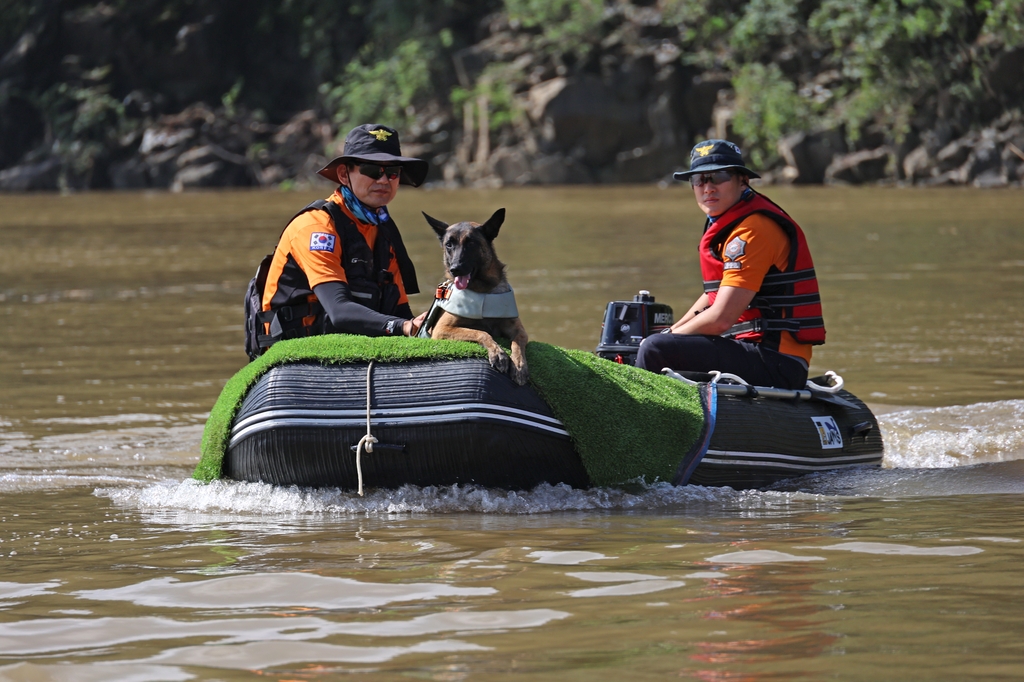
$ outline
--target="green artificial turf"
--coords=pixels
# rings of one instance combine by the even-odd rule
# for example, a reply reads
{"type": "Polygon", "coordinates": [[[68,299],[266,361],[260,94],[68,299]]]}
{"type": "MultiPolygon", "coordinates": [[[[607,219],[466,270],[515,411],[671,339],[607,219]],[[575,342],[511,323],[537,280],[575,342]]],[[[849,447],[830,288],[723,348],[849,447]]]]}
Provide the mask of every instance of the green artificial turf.
{"type": "Polygon", "coordinates": [[[600,486],[616,485],[642,478],[651,483],[657,480],[672,481],[680,463],[703,434],[704,416],[697,388],[658,374],[602,359],[589,352],[568,349],[532,341],[525,349],[532,383],[570,433],[593,484],[600,486]]]}
{"type": "MultiPolygon", "coordinates": [[[[533,385],[567,429],[594,485],[617,485],[642,478],[647,481],[672,480],[678,466],[702,434],[703,413],[696,388],[656,374],[606,361],[586,352],[571,350],[533,341],[525,349],[533,385]]],[[[207,421],[202,440],[202,456],[192,476],[205,482],[220,478],[232,420],[248,390],[270,367],[291,362],[318,361],[327,364],[370,361],[393,362],[421,359],[458,359],[487,356],[482,347],[472,343],[411,338],[374,338],[344,335],[328,335],[278,342],[260,358],[246,366],[227,382],[207,421]]]]}

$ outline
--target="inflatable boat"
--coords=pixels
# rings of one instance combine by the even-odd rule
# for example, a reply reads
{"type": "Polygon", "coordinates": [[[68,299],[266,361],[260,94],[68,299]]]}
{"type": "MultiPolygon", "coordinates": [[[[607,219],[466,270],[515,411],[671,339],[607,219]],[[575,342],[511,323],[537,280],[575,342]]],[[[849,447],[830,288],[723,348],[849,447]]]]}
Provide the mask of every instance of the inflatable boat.
{"type": "MultiPolygon", "coordinates": [[[[334,362],[332,351],[301,352],[310,344],[374,344],[374,340],[323,337],[280,342],[248,369],[246,376],[227,387],[207,426],[197,479],[223,478],[276,484],[347,489],[466,484],[524,490],[544,482],[582,487],[622,484],[637,480],[745,488],[764,487],[784,478],[854,466],[878,466],[882,457],[882,440],[873,414],[858,398],[836,385],[794,391],[749,386],[713,375],[661,376],[584,353],[536,343],[527,346],[532,385],[520,387],[490,367],[475,344],[458,344],[464,357],[431,358],[431,350],[396,360],[374,348],[334,362]]],[[[431,341],[397,339],[385,341],[436,344],[431,341]]]]}

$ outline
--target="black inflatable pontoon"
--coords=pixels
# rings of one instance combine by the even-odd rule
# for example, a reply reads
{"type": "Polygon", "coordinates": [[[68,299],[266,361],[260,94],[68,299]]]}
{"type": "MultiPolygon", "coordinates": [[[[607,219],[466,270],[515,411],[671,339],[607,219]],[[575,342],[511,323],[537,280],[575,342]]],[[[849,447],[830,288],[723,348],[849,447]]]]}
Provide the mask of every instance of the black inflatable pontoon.
{"type": "MultiPolygon", "coordinates": [[[[541,397],[531,387],[517,387],[481,359],[379,363],[372,368],[371,424],[376,443],[371,454],[361,454],[361,472],[367,486],[386,487],[467,484],[523,490],[544,482],[586,487],[592,483],[569,435],[541,397]]],[[[706,420],[704,441],[683,465],[675,482],[741,488],[762,487],[784,478],[845,467],[880,464],[883,446],[875,418],[862,403],[846,391],[778,398],[759,396],[754,388],[699,382],[706,420]]],[[[250,389],[234,419],[223,464],[225,477],[278,484],[355,489],[359,483],[355,449],[367,432],[367,366],[366,362],[335,365],[296,363],[273,367],[250,389]]]]}
{"type": "MultiPolygon", "coordinates": [[[[590,481],[565,429],[534,390],[517,386],[480,359],[450,361],[424,361],[374,365],[372,372],[372,434],[377,440],[372,453],[361,457],[362,474],[368,485],[393,488],[407,483],[421,486],[466,483],[521,490],[549,480],[584,488],[590,481]]],[[[234,420],[224,464],[224,474],[234,479],[309,486],[335,486],[353,490],[358,484],[354,449],[366,432],[367,362],[340,365],[290,364],[271,368],[248,393],[234,420]]]]}
{"type": "MultiPolygon", "coordinates": [[[[724,383],[717,383],[713,392],[705,391],[713,403],[707,412],[713,420],[712,435],[706,451],[694,467],[687,482],[707,486],[728,486],[739,489],[766,487],[777,481],[802,475],[858,466],[879,466],[883,456],[883,442],[875,417],[863,402],[845,390],[828,389],[793,391],[724,383]]],[[[703,387],[711,387],[712,375],[690,374],[703,387]]],[[[829,377],[821,377],[815,381],[825,384],[829,377]]]]}

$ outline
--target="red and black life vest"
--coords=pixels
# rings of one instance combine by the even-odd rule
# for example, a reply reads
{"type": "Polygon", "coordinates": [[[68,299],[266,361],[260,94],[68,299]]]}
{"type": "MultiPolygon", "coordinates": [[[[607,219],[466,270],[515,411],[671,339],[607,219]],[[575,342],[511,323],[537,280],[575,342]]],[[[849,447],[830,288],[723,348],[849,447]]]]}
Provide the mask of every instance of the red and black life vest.
{"type": "Polygon", "coordinates": [[[825,343],[825,331],[818,285],[812,260],[803,232],[797,223],[776,204],[749,189],[739,201],[707,226],[700,244],[700,262],[705,291],[708,295],[709,303],[713,303],[722,279],[725,266],[721,255],[723,247],[735,227],[752,214],[763,214],[779,224],[789,239],[790,250],[785,272],[772,265],[748,308],[723,336],[761,344],[777,351],[781,332],[788,331],[800,343],[818,345],[825,343]]]}

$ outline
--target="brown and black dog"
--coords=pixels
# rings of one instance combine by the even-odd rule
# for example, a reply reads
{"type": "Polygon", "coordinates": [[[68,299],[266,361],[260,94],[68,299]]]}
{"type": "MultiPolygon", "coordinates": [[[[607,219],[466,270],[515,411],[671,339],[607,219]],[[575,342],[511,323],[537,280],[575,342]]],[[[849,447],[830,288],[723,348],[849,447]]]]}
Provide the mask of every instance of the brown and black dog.
{"type": "MultiPolygon", "coordinates": [[[[505,266],[498,258],[493,245],[505,216],[505,208],[497,210],[484,224],[461,222],[450,225],[423,213],[425,218],[438,236],[444,252],[444,264],[446,276],[458,291],[468,290],[477,294],[507,294],[506,300],[513,295],[505,274],[505,266]]],[[[489,362],[499,372],[508,373],[516,384],[525,385],[529,377],[525,353],[528,336],[517,314],[513,317],[485,317],[478,319],[462,316],[445,310],[433,325],[430,338],[470,341],[479,343],[487,350],[489,362]],[[494,336],[511,339],[511,363],[508,355],[494,340],[494,336]]]]}

